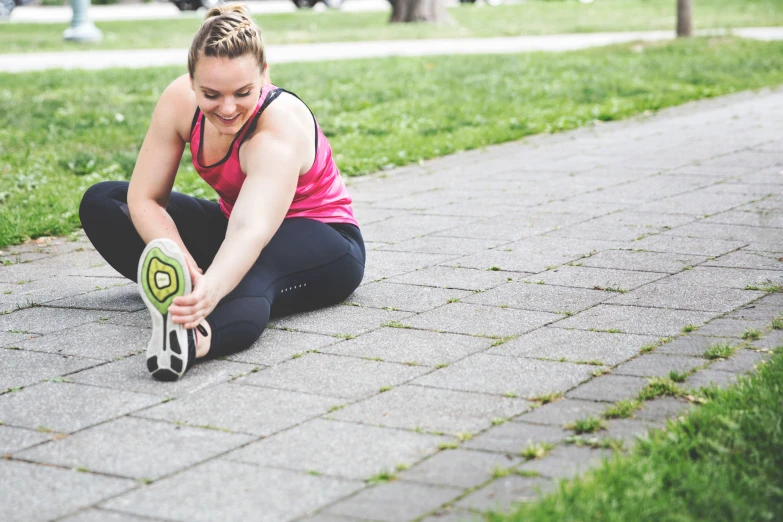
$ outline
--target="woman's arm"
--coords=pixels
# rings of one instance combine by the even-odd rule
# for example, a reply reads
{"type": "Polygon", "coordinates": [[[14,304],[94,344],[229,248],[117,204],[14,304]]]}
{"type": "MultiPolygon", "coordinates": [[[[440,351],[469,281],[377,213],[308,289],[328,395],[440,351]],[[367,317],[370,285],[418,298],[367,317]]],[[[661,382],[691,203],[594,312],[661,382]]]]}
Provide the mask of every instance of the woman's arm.
{"type": "Polygon", "coordinates": [[[198,268],[184,244],[174,222],[166,210],[167,205],[185,145],[182,135],[184,116],[193,112],[193,102],[188,100],[192,95],[186,75],[172,82],[161,96],[154,110],[149,128],[139,153],[131,179],[128,192],[128,206],[133,225],[145,243],[157,238],[168,238],[176,242],[194,268],[198,268]]]}
{"type": "Polygon", "coordinates": [[[280,226],[293,200],[302,163],[304,148],[312,145],[302,127],[295,124],[280,111],[273,115],[269,114],[263,127],[240,148],[240,162],[247,175],[230,217],[225,239],[206,273],[194,280],[194,290],[190,295],[178,298],[169,310],[175,323],[184,323],[186,328],[193,328],[210,313],[221,299],[237,286],[258,258],[262,250],[269,242],[280,226]]]}

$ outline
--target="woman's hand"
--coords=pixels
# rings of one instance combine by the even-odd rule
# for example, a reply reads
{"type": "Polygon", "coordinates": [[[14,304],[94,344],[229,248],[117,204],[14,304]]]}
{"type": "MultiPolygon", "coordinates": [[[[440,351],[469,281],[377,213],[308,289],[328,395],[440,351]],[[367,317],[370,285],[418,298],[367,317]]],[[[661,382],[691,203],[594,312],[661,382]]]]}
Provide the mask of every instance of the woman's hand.
{"type": "Polygon", "coordinates": [[[191,293],[185,296],[178,297],[174,299],[173,303],[169,308],[169,313],[173,322],[183,324],[186,329],[190,329],[194,328],[199,324],[214,310],[220,299],[216,287],[206,275],[202,275],[200,271],[191,269],[191,277],[193,285],[193,289],[191,293]]]}

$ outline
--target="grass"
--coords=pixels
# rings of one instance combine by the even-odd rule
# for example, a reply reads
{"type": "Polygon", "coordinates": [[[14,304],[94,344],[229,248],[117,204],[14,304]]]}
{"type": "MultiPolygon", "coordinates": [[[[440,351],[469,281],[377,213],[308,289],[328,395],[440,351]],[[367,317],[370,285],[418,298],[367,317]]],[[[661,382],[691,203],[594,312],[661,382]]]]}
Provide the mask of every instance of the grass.
{"type": "Polygon", "coordinates": [[[726,358],[730,357],[735,351],[737,349],[729,343],[716,343],[708,348],[704,353],[704,357],[711,360],[715,359],[726,358]]]}
{"type": "MultiPolygon", "coordinates": [[[[518,139],[532,134],[565,131],[599,120],[615,120],[697,99],[783,83],[783,42],[757,42],[722,38],[648,44],[630,44],[570,53],[374,59],[327,63],[272,65],[272,79],[307,100],[333,145],[338,165],[345,176],[355,176],[464,150],[518,139]]],[[[0,247],[43,235],[64,235],[79,227],[78,204],[85,189],[100,180],[129,178],[155,102],[165,86],[185,69],[179,68],[90,71],[47,71],[43,73],[0,74],[0,247]]],[[[183,157],[174,189],[199,197],[214,197],[214,192],[196,175],[188,152],[183,157]]]]}
{"type": "Polygon", "coordinates": [[[770,363],[760,366],[757,374],[726,390],[710,390],[710,400],[679,421],[669,423],[666,430],[652,433],[649,439],[642,439],[627,456],[617,454],[598,468],[573,481],[562,483],[556,492],[540,501],[519,507],[510,514],[493,513],[486,518],[492,522],[619,521],[724,521],[749,522],[777,520],[783,507],[783,411],[780,407],[780,398],[783,387],[783,355],[778,348],[770,363]]]}
{"type": "MultiPolygon", "coordinates": [[[[520,5],[508,5],[491,8],[465,5],[449,9],[453,23],[437,26],[426,24],[388,24],[389,14],[384,12],[359,13],[333,12],[316,13],[304,11],[295,13],[271,14],[255,17],[268,44],[410,39],[510,36],[583,32],[655,30],[673,30],[675,26],[675,7],[670,0],[604,0],[590,4],[577,4],[573,2],[533,0],[520,5]]],[[[198,14],[171,20],[146,20],[142,22],[99,22],[95,24],[105,33],[103,41],[88,47],[92,49],[187,48],[200,22],[198,14]]],[[[701,0],[693,5],[693,20],[695,29],[783,25],[783,0],[701,0]]],[[[21,24],[4,24],[0,37],[0,52],[56,51],[76,48],[62,40],[62,33],[68,24],[21,24]]]]}
{"type": "Polygon", "coordinates": [[[577,434],[594,433],[605,428],[605,423],[600,418],[590,417],[589,418],[578,420],[565,427],[572,430],[577,434]]]}
{"type": "Polygon", "coordinates": [[[746,328],[742,336],[742,339],[747,340],[757,340],[761,338],[761,333],[758,329],[750,328],[746,328]]]}

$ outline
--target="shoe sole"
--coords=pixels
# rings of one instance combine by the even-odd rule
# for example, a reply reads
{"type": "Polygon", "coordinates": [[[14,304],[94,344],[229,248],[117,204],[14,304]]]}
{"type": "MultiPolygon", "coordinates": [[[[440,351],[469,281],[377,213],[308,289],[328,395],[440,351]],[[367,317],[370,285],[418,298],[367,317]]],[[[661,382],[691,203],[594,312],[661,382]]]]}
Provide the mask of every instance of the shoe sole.
{"type": "Polygon", "coordinates": [[[168,315],[168,309],[176,297],[191,293],[191,281],[184,256],[175,242],[168,239],[157,239],[150,242],[144,250],[140,259],[137,276],[139,292],[150,313],[152,320],[152,335],[147,349],[146,360],[147,367],[154,378],[164,381],[173,381],[179,379],[189,367],[191,355],[188,344],[187,331],[182,324],[173,324],[168,315]]]}

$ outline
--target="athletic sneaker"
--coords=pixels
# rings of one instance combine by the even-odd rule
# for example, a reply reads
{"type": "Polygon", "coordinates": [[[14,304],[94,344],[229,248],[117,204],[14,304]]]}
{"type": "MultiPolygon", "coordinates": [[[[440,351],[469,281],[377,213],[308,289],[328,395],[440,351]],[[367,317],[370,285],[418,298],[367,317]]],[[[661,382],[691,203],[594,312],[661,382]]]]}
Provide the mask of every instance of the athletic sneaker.
{"type": "Polygon", "coordinates": [[[192,365],[195,360],[196,343],[194,331],[185,329],[184,325],[172,322],[168,315],[168,308],[176,297],[191,293],[191,280],[184,256],[176,243],[168,239],[155,239],[146,246],[139,261],[137,277],[139,292],[152,317],[152,334],[147,350],[147,367],[154,378],[164,381],[174,381],[181,377],[192,365]]]}

